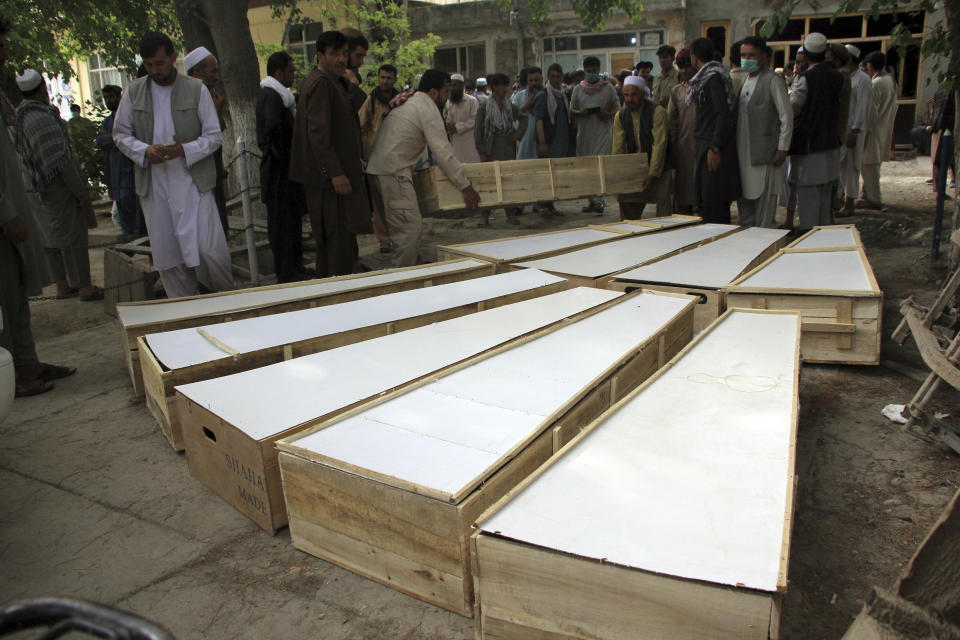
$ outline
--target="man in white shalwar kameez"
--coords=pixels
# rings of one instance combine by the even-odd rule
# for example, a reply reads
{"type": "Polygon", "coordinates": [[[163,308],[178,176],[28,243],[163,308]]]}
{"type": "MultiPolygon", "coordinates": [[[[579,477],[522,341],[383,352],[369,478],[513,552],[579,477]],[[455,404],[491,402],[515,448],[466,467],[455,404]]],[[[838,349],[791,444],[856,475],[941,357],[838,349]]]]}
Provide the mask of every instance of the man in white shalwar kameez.
{"type": "Polygon", "coordinates": [[[892,77],[885,71],[886,55],[876,50],[867,56],[868,70],[872,77],[871,86],[871,106],[867,119],[864,150],[861,170],[864,186],[865,198],[856,201],[855,207],[878,210],[882,210],[882,196],[880,186],[880,169],[883,162],[890,159],[891,145],[897,108],[897,89],[892,77]]]}
{"type": "Polygon", "coordinates": [[[741,41],[741,67],[745,73],[737,103],[737,143],[742,195],[738,200],[739,223],[745,226],[776,227],[775,217],[782,178],[779,168],[785,163],[793,132],[793,114],[785,84],[780,77],[769,68],[770,53],[763,38],[752,36],[741,41]]]}
{"type": "Polygon", "coordinates": [[[459,74],[452,74],[451,79],[451,85],[450,96],[444,108],[444,116],[445,124],[456,158],[462,163],[472,163],[481,161],[476,145],[474,131],[475,123],[479,107],[479,103],[476,98],[464,92],[464,77],[459,74]]]}
{"type": "Polygon", "coordinates": [[[135,81],[125,93],[116,113],[113,134],[116,146],[135,163],[136,186],[147,224],[154,263],[169,298],[198,294],[198,282],[211,292],[233,287],[230,256],[214,199],[216,172],[213,155],[222,142],[219,122],[213,100],[201,81],[178,74],[173,66],[176,56],[169,38],[162,34],[149,33],[141,40],[140,51],[148,75],[135,81]]]}
{"type": "Polygon", "coordinates": [[[859,180],[862,167],[862,159],[865,142],[865,130],[872,99],[872,86],[870,77],[859,68],[860,49],[848,43],[845,47],[851,57],[847,69],[851,82],[851,99],[848,118],[846,139],[840,149],[840,193],[844,200],[843,215],[854,215],[855,202],[859,191],[859,180]]]}

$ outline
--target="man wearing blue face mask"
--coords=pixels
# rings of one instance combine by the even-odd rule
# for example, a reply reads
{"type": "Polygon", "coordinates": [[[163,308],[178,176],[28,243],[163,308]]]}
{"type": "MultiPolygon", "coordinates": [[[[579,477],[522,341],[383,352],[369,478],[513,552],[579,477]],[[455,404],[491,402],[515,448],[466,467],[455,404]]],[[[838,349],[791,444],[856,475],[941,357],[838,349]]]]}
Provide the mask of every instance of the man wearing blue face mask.
{"type": "Polygon", "coordinates": [[[736,106],[737,120],[736,134],[742,193],[738,200],[739,224],[746,226],[774,227],[778,196],[782,182],[779,168],[785,161],[789,150],[793,129],[793,114],[785,84],[781,78],[769,68],[770,51],[762,38],[751,36],[741,41],[741,66],[745,75],[736,106]]]}

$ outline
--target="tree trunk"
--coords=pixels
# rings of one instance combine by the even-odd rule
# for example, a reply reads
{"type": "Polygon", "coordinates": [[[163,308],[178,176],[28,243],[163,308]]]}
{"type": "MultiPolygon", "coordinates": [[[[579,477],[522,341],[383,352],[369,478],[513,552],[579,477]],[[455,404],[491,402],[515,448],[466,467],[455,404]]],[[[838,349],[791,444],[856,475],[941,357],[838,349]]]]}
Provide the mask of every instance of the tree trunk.
{"type": "MultiPolygon", "coordinates": [[[[226,103],[229,107],[229,116],[225,118],[227,125],[223,133],[223,150],[224,164],[229,165],[236,155],[236,139],[243,136],[246,150],[259,153],[256,146],[255,106],[259,88],[259,64],[247,17],[248,0],[175,0],[175,5],[184,35],[184,44],[187,51],[202,45],[214,52],[218,59],[226,103]]],[[[239,180],[236,173],[238,165],[232,164],[225,189],[228,200],[240,193],[239,180]]],[[[259,159],[251,156],[248,160],[248,182],[254,188],[259,187],[259,159]]],[[[255,213],[260,218],[263,214],[258,199],[254,198],[255,213]]]]}

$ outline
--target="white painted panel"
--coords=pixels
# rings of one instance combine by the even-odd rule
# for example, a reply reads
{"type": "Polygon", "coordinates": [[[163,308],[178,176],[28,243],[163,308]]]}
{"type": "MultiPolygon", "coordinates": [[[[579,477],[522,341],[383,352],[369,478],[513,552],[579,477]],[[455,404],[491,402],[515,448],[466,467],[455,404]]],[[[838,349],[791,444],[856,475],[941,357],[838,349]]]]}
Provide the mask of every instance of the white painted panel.
{"type": "Polygon", "coordinates": [[[679,249],[740,228],[734,225],[712,224],[703,224],[625,238],[619,241],[578,250],[542,259],[518,263],[518,266],[539,269],[555,273],[592,278],[598,278],[654,260],[679,249]]]}
{"type": "Polygon", "coordinates": [[[586,228],[578,228],[561,232],[505,239],[500,241],[457,245],[453,248],[494,259],[510,261],[519,258],[557,250],[606,239],[621,237],[618,233],[586,228]]]}
{"type": "Polygon", "coordinates": [[[198,316],[223,314],[240,309],[278,304],[283,302],[382,285],[394,282],[455,272],[480,266],[485,263],[475,260],[465,260],[426,265],[413,269],[377,271],[354,278],[331,281],[314,281],[300,285],[277,288],[269,288],[223,295],[219,294],[185,300],[169,300],[148,304],[124,306],[117,305],[118,319],[125,327],[129,327],[198,316]]]}
{"type": "Polygon", "coordinates": [[[772,244],[784,237],[790,231],[752,227],[691,250],[619,275],[616,280],[652,283],[670,284],[706,288],[719,288],[728,284],[739,276],[752,261],[772,244]]]}
{"type": "Polygon", "coordinates": [[[504,456],[513,448],[536,436],[546,416],[554,413],[613,364],[658,331],[688,304],[690,299],[644,293],[528,343],[492,357],[295,441],[297,446],[364,469],[454,495],[480,476],[486,477],[504,462],[504,456]]]}
{"type": "Polygon", "coordinates": [[[178,391],[253,438],[262,439],[323,416],[490,349],[510,340],[620,296],[617,292],[581,287],[469,315],[231,375],[177,387],[178,391]]]}
{"type": "MultiPolygon", "coordinates": [[[[203,330],[241,354],[359,328],[397,321],[537,288],[563,280],[541,272],[534,272],[528,277],[516,277],[520,271],[390,294],[333,305],[204,326],[203,330]]],[[[229,355],[208,341],[194,328],[147,335],[146,339],[155,356],[170,370],[223,358],[229,355]]]]}
{"type": "Polygon", "coordinates": [[[773,591],[777,588],[788,492],[792,487],[790,468],[798,316],[735,311],[696,344],[682,359],[565,453],[553,465],[480,527],[484,530],[555,550],[674,576],[773,591]]]}
{"type": "Polygon", "coordinates": [[[766,266],[741,282],[736,286],[770,288],[815,289],[855,291],[872,291],[870,280],[858,250],[844,251],[807,252],[801,253],[782,253],[766,266]]]}
{"type": "Polygon", "coordinates": [[[823,229],[817,229],[807,237],[798,242],[794,247],[799,248],[838,247],[857,246],[858,244],[851,228],[847,227],[838,229],[833,228],[823,229]]]}

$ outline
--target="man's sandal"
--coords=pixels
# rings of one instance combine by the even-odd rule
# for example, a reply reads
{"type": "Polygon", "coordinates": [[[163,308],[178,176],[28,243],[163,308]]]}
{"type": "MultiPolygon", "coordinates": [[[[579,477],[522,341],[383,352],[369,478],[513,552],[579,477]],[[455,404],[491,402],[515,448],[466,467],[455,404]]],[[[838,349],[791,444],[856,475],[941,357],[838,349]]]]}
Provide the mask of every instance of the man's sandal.
{"type": "Polygon", "coordinates": [[[18,380],[16,383],[15,397],[19,398],[37,395],[50,391],[54,388],[54,384],[46,380],[39,378],[29,380],[18,380]]]}

